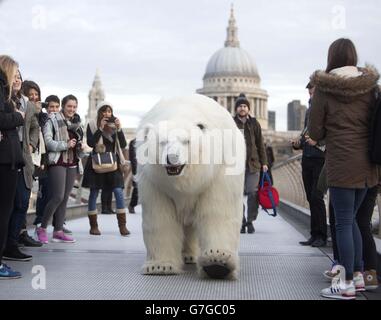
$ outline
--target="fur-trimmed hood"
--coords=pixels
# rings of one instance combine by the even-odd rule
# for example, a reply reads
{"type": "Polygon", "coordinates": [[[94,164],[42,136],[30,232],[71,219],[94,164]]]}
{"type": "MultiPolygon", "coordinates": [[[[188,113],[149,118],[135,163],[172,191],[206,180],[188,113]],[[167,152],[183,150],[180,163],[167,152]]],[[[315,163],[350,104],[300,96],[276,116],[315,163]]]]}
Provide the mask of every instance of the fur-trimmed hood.
{"type": "Polygon", "coordinates": [[[329,93],[342,98],[352,98],[363,95],[370,92],[377,87],[377,83],[380,77],[379,73],[374,66],[367,65],[365,68],[347,67],[332,70],[329,74],[320,70],[315,72],[311,77],[311,84],[315,86],[319,90],[325,93],[329,93]]]}

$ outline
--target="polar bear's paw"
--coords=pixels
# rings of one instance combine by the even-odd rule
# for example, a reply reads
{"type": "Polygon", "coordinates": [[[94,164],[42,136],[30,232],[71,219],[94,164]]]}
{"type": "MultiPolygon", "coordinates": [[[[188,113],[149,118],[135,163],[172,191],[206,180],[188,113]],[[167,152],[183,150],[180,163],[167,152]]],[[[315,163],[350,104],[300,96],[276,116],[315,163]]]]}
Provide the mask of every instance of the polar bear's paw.
{"type": "Polygon", "coordinates": [[[142,273],[146,275],[174,275],[182,273],[181,269],[170,262],[152,261],[151,262],[147,262],[143,265],[142,269],[142,273]]]}
{"type": "Polygon", "coordinates": [[[216,279],[236,279],[236,270],[237,264],[236,260],[231,252],[224,250],[214,249],[209,249],[203,253],[203,254],[199,259],[199,264],[201,275],[205,275],[208,277],[216,279]]]}
{"type": "Polygon", "coordinates": [[[185,264],[196,264],[197,260],[196,256],[189,254],[183,254],[183,260],[185,264]]]}

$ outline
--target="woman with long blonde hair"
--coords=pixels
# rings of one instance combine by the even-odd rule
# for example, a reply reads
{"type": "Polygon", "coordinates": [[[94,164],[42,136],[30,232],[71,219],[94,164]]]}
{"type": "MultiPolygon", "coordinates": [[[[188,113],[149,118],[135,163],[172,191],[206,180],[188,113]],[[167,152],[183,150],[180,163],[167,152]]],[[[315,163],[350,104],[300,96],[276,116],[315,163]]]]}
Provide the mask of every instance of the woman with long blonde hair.
{"type": "Polygon", "coordinates": [[[12,86],[18,71],[18,64],[11,57],[4,55],[0,55],[0,209],[0,279],[13,279],[21,277],[21,273],[14,271],[2,262],[3,253],[8,233],[8,226],[13,207],[17,184],[18,170],[24,165],[22,152],[20,143],[18,133],[16,128],[24,124],[24,113],[17,110],[11,100],[12,86]]]}

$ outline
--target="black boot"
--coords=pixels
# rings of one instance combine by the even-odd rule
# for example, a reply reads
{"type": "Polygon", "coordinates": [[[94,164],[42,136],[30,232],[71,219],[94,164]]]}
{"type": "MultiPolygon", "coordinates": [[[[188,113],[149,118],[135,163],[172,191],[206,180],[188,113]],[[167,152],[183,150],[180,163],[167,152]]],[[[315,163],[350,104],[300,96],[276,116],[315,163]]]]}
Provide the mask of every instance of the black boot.
{"type": "Polygon", "coordinates": [[[312,244],[315,240],[315,238],[311,237],[309,237],[311,238],[306,241],[300,241],[299,244],[303,246],[308,246],[312,245],[312,244]]]}
{"type": "Polygon", "coordinates": [[[5,251],[4,250],[3,258],[4,260],[19,261],[28,261],[32,260],[32,256],[30,255],[25,254],[20,251],[17,245],[14,245],[7,247],[5,251]]]}
{"type": "Polygon", "coordinates": [[[33,238],[29,236],[28,232],[25,229],[20,235],[18,240],[19,246],[32,247],[41,247],[42,245],[43,244],[38,241],[34,240],[33,238]]]}

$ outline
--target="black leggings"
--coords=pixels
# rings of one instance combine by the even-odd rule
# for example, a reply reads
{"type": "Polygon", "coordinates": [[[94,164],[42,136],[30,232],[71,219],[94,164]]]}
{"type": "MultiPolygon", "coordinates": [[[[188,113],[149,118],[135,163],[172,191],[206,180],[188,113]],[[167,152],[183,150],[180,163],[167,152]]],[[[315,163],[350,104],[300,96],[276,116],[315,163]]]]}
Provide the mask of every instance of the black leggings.
{"type": "MultiPolygon", "coordinates": [[[[378,189],[377,186],[372,188],[368,189],[367,193],[358,211],[356,218],[361,234],[363,246],[363,253],[364,271],[377,270],[377,251],[371,228],[372,228],[371,223],[375,205],[377,197],[377,193],[378,189]]],[[[332,238],[332,242],[334,258],[337,262],[339,258],[336,242],[335,231],[335,220],[333,208],[330,204],[330,223],[332,238]]]]}
{"type": "Polygon", "coordinates": [[[12,170],[10,166],[0,165],[0,265],[1,263],[7,239],[8,233],[8,227],[11,215],[13,210],[14,202],[16,191],[18,176],[17,170],[12,170]]]}

